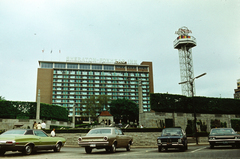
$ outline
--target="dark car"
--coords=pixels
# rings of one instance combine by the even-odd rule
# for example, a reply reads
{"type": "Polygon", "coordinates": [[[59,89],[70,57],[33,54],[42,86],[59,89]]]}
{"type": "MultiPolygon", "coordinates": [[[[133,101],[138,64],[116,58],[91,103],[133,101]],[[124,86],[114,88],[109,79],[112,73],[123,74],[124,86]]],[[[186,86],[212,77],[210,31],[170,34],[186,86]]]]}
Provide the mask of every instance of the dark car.
{"type": "Polygon", "coordinates": [[[213,128],[210,133],[209,136],[208,140],[210,145],[210,148],[214,148],[214,146],[225,145],[232,145],[232,147],[240,147],[240,134],[236,134],[238,133],[236,132],[231,128],[213,128]]]}
{"type": "Polygon", "coordinates": [[[167,152],[168,148],[178,148],[182,151],[184,151],[188,149],[188,147],[187,143],[188,143],[186,134],[183,130],[182,128],[166,128],[162,130],[162,132],[161,136],[157,138],[158,151],[161,152],[163,147],[167,152]]]}

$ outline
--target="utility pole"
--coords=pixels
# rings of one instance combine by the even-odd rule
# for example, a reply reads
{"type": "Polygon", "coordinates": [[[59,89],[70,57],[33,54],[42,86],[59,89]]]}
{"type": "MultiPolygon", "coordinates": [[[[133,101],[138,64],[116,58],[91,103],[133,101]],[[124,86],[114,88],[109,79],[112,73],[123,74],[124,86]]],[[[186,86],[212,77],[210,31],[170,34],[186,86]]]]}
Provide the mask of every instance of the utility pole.
{"type": "Polygon", "coordinates": [[[37,103],[36,116],[36,120],[39,120],[40,118],[40,88],[38,91],[37,103]]]}

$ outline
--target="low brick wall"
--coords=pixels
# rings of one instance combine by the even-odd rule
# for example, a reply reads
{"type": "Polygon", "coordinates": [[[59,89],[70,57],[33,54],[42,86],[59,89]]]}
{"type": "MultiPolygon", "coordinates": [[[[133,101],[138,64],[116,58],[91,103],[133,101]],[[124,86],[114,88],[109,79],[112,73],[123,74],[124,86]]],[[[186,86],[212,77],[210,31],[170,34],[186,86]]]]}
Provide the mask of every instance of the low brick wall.
{"type": "MultiPolygon", "coordinates": [[[[157,144],[157,137],[161,135],[161,132],[124,132],[125,135],[129,135],[133,137],[134,146],[148,146],[157,147],[156,142],[157,144]]],[[[87,134],[85,133],[57,133],[56,135],[59,137],[64,137],[66,140],[66,145],[68,145],[77,146],[78,145],[77,141],[80,136],[84,136],[87,134]]],[[[208,138],[206,137],[201,137],[198,139],[199,143],[204,142],[208,142],[208,138]]],[[[190,137],[189,138],[189,142],[195,142],[195,139],[190,137]]]]}

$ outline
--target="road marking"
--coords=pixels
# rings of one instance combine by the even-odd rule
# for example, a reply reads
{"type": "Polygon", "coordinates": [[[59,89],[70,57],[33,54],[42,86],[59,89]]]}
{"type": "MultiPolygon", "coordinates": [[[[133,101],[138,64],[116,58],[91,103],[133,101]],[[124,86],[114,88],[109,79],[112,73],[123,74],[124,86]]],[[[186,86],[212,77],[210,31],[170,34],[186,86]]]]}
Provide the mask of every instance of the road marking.
{"type": "Polygon", "coordinates": [[[193,153],[204,149],[208,147],[202,147],[204,148],[200,148],[193,151],[190,152],[193,153]]]}

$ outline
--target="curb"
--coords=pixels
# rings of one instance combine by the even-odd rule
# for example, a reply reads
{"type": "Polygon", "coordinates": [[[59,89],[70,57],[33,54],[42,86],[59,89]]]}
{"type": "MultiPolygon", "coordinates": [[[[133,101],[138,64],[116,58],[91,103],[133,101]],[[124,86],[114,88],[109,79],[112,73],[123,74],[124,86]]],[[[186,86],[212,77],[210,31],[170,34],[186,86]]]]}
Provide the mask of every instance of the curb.
{"type": "MultiPolygon", "coordinates": [[[[198,143],[200,144],[192,143],[188,143],[188,146],[201,146],[206,145],[206,146],[210,144],[208,143],[198,143]]],[[[159,146],[131,146],[131,148],[156,148],[159,146]]],[[[64,147],[77,148],[81,146],[78,145],[64,145],[64,147]]]]}

